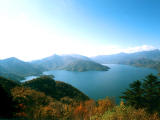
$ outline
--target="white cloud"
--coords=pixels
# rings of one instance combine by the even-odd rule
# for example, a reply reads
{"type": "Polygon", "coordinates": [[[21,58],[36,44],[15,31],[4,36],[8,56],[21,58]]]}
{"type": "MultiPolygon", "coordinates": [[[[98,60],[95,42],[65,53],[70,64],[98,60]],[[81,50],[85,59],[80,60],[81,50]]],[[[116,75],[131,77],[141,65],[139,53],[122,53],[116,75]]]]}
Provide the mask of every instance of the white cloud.
{"type": "Polygon", "coordinates": [[[143,45],[141,46],[131,47],[124,50],[124,52],[129,53],[131,53],[143,51],[147,51],[157,49],[153,46],[149,45],[143,45]]]}
{"type": "Polygon", "coordinates": [[[131,53],[143,51],[148,51],[156,49],[158,49],[153,46],[149,45],[135,46],[136,47],[123,48],[119,46],[112,45],[104,46],[106,45],[102,46],[97,46],[99,45],[95,46],[95,48],[96,48],[94,52],[91,52],[93,53],[88,56],[103,55],[108,55],[120,53],[122,52],[127,53],[131,53]],[[93,54],[94,53],[96,54],[93,54]]]}

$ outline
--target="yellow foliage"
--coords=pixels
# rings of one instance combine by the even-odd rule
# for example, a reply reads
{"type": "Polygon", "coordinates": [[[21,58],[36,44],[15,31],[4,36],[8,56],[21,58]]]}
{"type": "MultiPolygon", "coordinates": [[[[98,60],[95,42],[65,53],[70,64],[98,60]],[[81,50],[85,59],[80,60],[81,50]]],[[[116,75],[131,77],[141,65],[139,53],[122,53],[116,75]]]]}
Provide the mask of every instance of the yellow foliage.
{"type": "Polygon", "coordinates": [[[13,97],[14,100],[18,102],[18,106],[16,107],[19,107],[21,111],[20,112],[15,114],[18,117],[23,117],[32,120],[84,120],[159,120],[159,118],[157,114],[150,115],[143,110],[144,109],[139,109],[137,110],[131,107],[126,107],[123,102],[124,101],[121,101],[120,106],[116,106],[116,105],[113,99],[108,98],[108,97],[104,99],[96,101],[92,100],[89,100],[81,102],[74,101],[74,100],[68,97],[64,97],[59,100],[55,100],[54,98],[47,96],[44,93],[33,90],[29,88],[23,87],[15,87],[15,88],[11,90],[13,97]]]}

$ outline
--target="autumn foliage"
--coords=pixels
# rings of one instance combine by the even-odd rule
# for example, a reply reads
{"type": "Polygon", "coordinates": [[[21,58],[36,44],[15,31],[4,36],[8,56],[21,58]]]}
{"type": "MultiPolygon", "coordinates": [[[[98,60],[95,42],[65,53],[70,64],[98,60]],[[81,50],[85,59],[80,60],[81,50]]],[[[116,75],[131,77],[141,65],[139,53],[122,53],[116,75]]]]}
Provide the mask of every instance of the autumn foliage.
{"type": "MultiPolygon", "coordinates": [[[[46,81],[42,81],[40,80],[44,80],[44,76],[43,79],[38,79],[38,84],[36,81],[28,82],[27,85],[14,85],[14,87],[10,87],[7,89],[3,89],[10,93],[11,100],[10,98],[9,100],[11,104],[7,104],[12,108],[13,105],[16,110],[17,111],[10,111],[13,115],[11,116],[19,120],[160,120],[158,114],[156,113],[151,114],[147,113],[145,109],[141,108],[136,109],[134,106],[126,106],[125,102],[121,101],[120,105],[116,105],[114,99],[109,98],[107,97],[103,99],[101,99],[97,101],[90,99],[85,95],[78,90],[69,85],[69,87],[67,84],[60,82],[53,82],[55,83],[51,86],[55,85],[54,90],[55,90],[53,93],[57,95],[50,95],[52,94],[52,87],[49,87],[50,92],[46,91],[46,89],[40,87],[46,86],[45,87],[49,86],[48,80],[46,81]],[[42,86],[40,85],[44,83],[42,86]],[[15,103],[17,104],[12,104],[15,103]]],[[[0,110],[3,111],[3,109],[0,110]]],[[[9,82],[11,81],[6,81],[9,82]]]]}
{"type": "Polygon", "coordinates": [[[91,116],[96,115],[94,114],[100,115],[104,113],[106,113],[104,112],[110,109],[114,107],[112,106],[115,106],[115,104],[114,100],[108,98],[104,98],[106,99],[98,100],[97,102],[93,100],[89,100],[79,104],[75,109],[73,112],[73,116],[72,117],[77,120],[83,120],[81,119],[88,120],[91,118],[91,116]]]}

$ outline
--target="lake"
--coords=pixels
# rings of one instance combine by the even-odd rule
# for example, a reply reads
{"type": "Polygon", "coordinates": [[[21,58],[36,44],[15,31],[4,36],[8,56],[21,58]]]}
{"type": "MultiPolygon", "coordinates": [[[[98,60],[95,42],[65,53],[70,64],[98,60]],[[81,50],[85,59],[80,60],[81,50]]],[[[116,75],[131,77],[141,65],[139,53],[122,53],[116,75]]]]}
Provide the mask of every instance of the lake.
{"type": "MultiPolygon", "coordinates": [[[[53,75],[55,76],[55,80],[62,81],[68,83],[77,88],[83,92],[91,98],[96,100],[99,99],[107,97],[105,96],[113,97],[117,100],[115,101],[118,102],[120,101],[119,97],[123,91],[127,88],[129,84],[136,80],[140,80],[142,79],[149,74],[152,74],[150,73],[157,75],[158,73],[156,70],[147,68],[135,67],[127,65],[111,64],[107,64],[107,66],[111,68],[109,71],[96,71],[78,72],[74,72],[62,70],[47,71],[42,74],[49,75],[53,75]]],[[[29,80],[36,76],[30,76],[25,79],[28,80],[29,80]]]]}

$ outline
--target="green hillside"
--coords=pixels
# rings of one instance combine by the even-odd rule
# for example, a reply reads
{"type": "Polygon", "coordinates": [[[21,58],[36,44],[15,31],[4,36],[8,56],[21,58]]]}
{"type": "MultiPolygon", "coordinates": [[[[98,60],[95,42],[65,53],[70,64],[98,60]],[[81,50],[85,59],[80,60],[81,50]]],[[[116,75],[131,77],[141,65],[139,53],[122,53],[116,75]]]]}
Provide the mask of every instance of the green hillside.
{"type": "Polygon", "coordinates": [[[13,80],[21,80],[25,78],[23,77],[34,75],[38,75],[42,73],[43,69],[37,66],[33,66],[33,65],[27,62],[25,62],[13,57],[10,58],[2,60],[0,60],[0,75],[13,80]]]}
{"type": "Polygon", "coordinates": [[[86,71],[90,70],[93,71],[95,70],[100,71],[104,71],[108,70],[108,67],[102,65],[91,60],[87,57],[79,55],[64,55],[60,56],[58,55],[54,55],[43,59],[30,62],[25,62],[16,58],[13,57],[1,60],[0,61],[0,76],[6,77],[6,78],[18,81],[23,80],[25,77],[35,75],[39,75],[43,73],[44,71],[53,70],[60,70],[79,71],[86,71]]]}
{"type": "Polygon", "coordinates": [[[76,71],[80,72],[87,71],[106,71],[110,68],[109,67],[101,65],[101,64],[96,63],[92,61],[82,60],[78,60],[76,61],[75,61],[63,67],[59,68],[60,69],[71,71],[76,71]]]}
{"type": "Polygon", "coordinates": [[[25,82],[23,85],[24,86],[29,87],[33,89],[38,91],[43,92],[47,95],[52,97],[58,100],[59,100],[64,97],[68,97],[74,99],[78,101],[88,100],[89,98],[77,89],[70,85],[63,82],[61,82],[53,80],[53,78],[49,76],[41,76],[41,77],[34,79],[30,81],[25,82]]]}
{"type": "Polygon", "coordinates": [[[72,86],[63,82],[59,82],[52,79],[51,76],[41,76],[40,78],[34,79],[30,81],[23,84],[18,83],[14,81],[6,79],[7,78],[0,77],[0,89],[1,95],[0,93],[1,98],[0,103],[0,119],[11,118],[13,118],[17,120],[53,120],[65,119],[71,118],[75,106],[79,105],[79,103],[90,99],[87,96],[72,86]],[[6,94],[7,96],[3,95],[6,94]],[[9,109],[11,110],[6,110],[9,109]]]}
{"type": "Polygon", "coordinates": [[[55,55],[39,60],[34,61],[30,62],[34,65],[40,66],[46,69],[47,70],[63,70],[74,71],[78,71],[82,72],[83,71],[89,71],[89,70],[93,71],[97,70],[95,71],[104,71],[108,70],[108,67],[102,65],[93,61],[87,57],[79,55],[55,55]]]}

